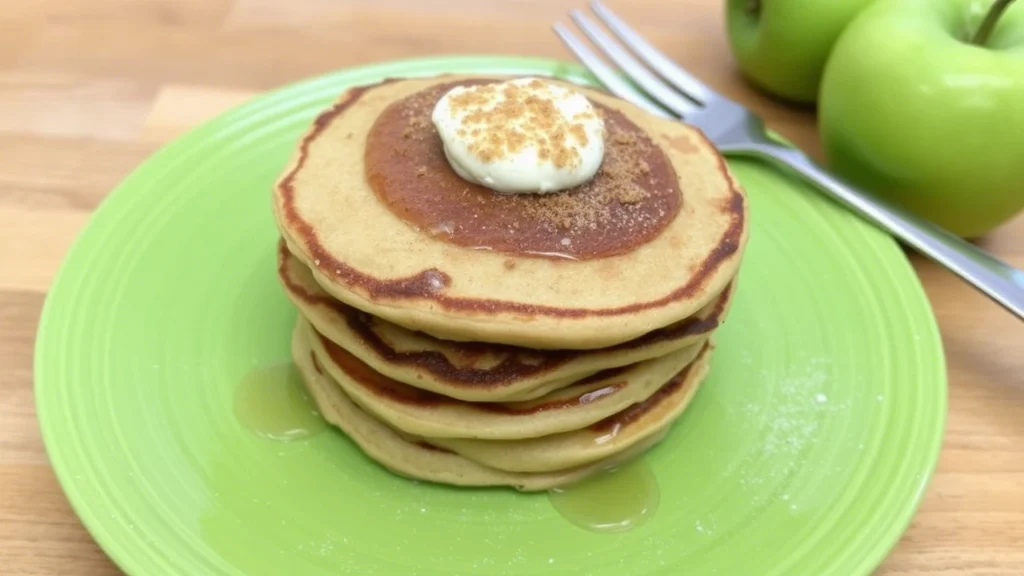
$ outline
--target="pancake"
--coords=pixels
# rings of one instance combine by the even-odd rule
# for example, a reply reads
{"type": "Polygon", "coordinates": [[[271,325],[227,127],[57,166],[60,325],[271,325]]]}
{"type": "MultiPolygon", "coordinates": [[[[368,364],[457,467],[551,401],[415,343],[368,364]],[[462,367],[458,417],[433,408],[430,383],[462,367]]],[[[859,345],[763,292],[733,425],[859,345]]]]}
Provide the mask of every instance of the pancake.
{"type": "Polygon", "coordinates": [[[328,293],[347,304],[398,325],[449,340],[490,342],[545,349],[591,349],[617,345],[688,318],[712,302],[736,275],[748,233],[746,198],[715,148],[694,128],[650,115],[631,104],[590,88],[572,87],[586,95],[603,115],[608,135],[602,168],[590,182],[566,191],[544,195],[502,195],[461,180],[450,168],[429,117],[433,103],[451,86],[485,79],[467,76],[396,80],[350,89],[314,122],[275,188],[272,205],[278,227],[291,252],[313,270],[314,278],[328,293]]]}
{"type": "Polygon", "coordinates": [[[395,429],[417,436],[511,440],[538,437],[584,428],[647,399],[697,357],[704,344],[699,343],[662,357],[625,367],[606,370],[537,399],[523,402],[491,403],[469,403],[412,387],[382,375],[318,333],[305,320],[299,319],[300,330],[304,330],[321,369],[341,386],[345,393],[362,408],[395,429]]]}
{"type": "Polygon", "coordinates": [[[539,473],[584,465],[612,457],[651,437],[664,433],[683,412],[708,371],[712,345],[707,343],[695,360],[647,399],[583,429],[526,440],[488,440],[441,438],[426,439],[433,445],[447,449],[486,466],[508,471],[539,473]]]}
{"type": "Polygon", "coordinates": [[[320,333],[383,375],[403,383],[450,397],[468,401],[504,401],[534,398],[602,370],[629,365],[665,355],[704,341],[726,318],[733,291],[732,284],[717,298],[694,316],[613,347],[595,350],[533,350],[514,346],[441,340],[426,334],[409,330],[362,312],[335,299],[317,284],[310,270],[288,251],[283,242],[279,245],[278,273],[287,295],[320,333]]]}
{"type": "Polygon", "coordinates": [[[319,410],[326,420],[341,429],[366,455],[394,473],[409,478],[459,486],[511,486],[522,491],[539,491],[574,483],[609,467],[619,464],[644,452],[663,438],[664,434],[652,436],[632,449],[609,459],[573,469],[534,474],[502,471],[484,466],[446,450],[404,436],[370,416],[349,399],[338,385],[318,370],[303,330],[296,330],[293,335],[292,352],[293,358],[319,410]]]}

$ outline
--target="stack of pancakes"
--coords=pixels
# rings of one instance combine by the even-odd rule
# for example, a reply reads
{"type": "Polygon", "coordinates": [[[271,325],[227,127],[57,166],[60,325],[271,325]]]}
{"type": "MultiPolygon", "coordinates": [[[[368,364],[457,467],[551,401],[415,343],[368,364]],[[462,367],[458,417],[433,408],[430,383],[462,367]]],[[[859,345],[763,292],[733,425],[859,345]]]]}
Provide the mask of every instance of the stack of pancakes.
{"type": "Polygon", "coordinates": [[[601,92],[578,87],[602,113],[607,133],[603,167],[588,184],[545,195],[503,195],[460,179],[449,166],[429,115],[438,99],[454,86],[500,80],[492,77],[448,76],[390,81],[349,90],[315,121],[275,189],[273,207],[281,236],[277,269],[284,288],[301,313],[293,337],[293,356],[321,413],[379,463],[404,476],[457,485],[509,485],[524,490],[540,490],[572,482],[644,451],[662,439],[689,402],[709,369],[713,333],[727,315],[747,234],[746,198],[714,148],[695,129],[656,117],[601,92]]]}

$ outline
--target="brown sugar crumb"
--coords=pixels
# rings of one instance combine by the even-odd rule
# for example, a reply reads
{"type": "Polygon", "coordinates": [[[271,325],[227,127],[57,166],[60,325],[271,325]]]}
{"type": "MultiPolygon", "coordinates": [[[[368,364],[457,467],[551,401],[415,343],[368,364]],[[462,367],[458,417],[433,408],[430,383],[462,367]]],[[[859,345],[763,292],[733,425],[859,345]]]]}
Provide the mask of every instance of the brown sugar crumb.
{"type": "Polygon", "coordinates": [[[486,84],[450,96],[449,101],[452,117],[463,114],[462,122],[467,126],[457,132],[459,136],[470,138],[469,151],[484,162],[494,161],[536,145],[540,160],[551,161],[557,168],[570,168],[578,165],[582,160],[576,147],[589,145],[589,138],[581,121],[596,118],[595,114],[587,112],[576,114],[570,122],[563,118],[554,102],[561,94],[547,90],[548,84],[536,78],[525,85],[513,84],[486,84]]]}
{"type": "Polygon", "coordinates": [[[642,203],[652,196],[644,185],[653,171],[645,158],[650,152],[650,143],[622,130],[617,130],[612,122],[613,136],[608,142],[604,161],[599,171],[599,177],[572,190],[532,198],[526,209],[529,217],[545,222],[558,230],[566,232],[593,230],[609,225],[613,214],[626,208],[627,218],[633,219],[625,225],[643,228],[650,217],[641,208],[642,203]]]}
{"type": "Polygon", "coordinates": [[[617,196],[618,201],[623,204],[635,204],[642,201],[647,195],[646,191],[642,188],[634,184],[633,186],[624,186],[617,196]]]}
{"type": "Polygon", "coordinates": [[[428,137],[432,125],[421,116],[407,117],[406,125],[401,134],[403,139],[418,141],[428,137]]]}
{"type": "Polygon", "coordinates": [[[613,183],[611,194],[612,199],[623,204],[633,204],[643,201],[648,195],[647,191],[637,183],[645,175],[650,173],[650,167],[641,158],[632,162],[612,161],[601,168],[613,183]]]}
{"type": "Polygon", "coordinates": [[[568,167],[576,164],[576,160],[578,157],[578,153],[574,150],[569,149],[564,147],[556,148],[553,162],[556,167],[561,168],[568,167]]]}
{"type": "Polygon", "coordinates": [[[581,145],[585,146],[589,144],[589,139],[582,125],[583,124],[573,124],[569,126],[569,132],[581,145]]]}
{"type": "Polygon", "coordinates": [[[636,140],[636,138],[634,134],[624,132],[616,133],[612,139],[614,143],[626,146],[634,144],[636,140]]]}
{"type": "Polygon", "coordinates": [[[423,177],[427,175],[427,167],[425,166],[420,166],[416,171],[416,176],[419,177],[423,177]]]}
{"type": "Polygon", "coordinates": [[[516,263],[514,260],[510,259],[506,259],[503,264],[504,268],[507,270],[512,270],[516,267],[516,263]]]}

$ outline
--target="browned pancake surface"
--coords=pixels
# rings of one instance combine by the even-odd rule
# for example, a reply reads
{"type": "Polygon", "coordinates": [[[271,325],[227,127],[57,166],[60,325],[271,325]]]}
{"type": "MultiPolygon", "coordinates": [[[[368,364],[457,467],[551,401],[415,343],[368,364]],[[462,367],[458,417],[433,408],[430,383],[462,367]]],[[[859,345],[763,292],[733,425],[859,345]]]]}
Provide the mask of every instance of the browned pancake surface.
{"type": "Polygon", "coordinates": [[[457,85],[486,83],[482,81],[441,84],[395,102],[381,114],[368,135],[365,154],[366,179],[383,202],[401,218],[438,239],[475,249],[492,250],[517,256],[566,257],[580,260],[627,253],[660,233],[677,214],[684,197],[669,159],[644,131],[618,111],[597,104],[607,131],[604,160],[599,171],[589,182],[571,189],[546,195],[501,194],[463,179],[451,169],[430,114],[439,99],[457,85]]]}

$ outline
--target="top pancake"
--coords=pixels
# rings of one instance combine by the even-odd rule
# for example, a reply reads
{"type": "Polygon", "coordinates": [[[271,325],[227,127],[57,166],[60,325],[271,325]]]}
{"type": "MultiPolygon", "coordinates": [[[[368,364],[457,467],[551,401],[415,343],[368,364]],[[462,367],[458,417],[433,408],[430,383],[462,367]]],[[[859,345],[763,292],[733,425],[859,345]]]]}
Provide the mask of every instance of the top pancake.
{"type": "Polygon", "coordinates": [[[495,342],[537,348],[589,349],[615,345],[689,317],[714,299],[735,276],[747,235],[746,200],[720,156],[696,129],[655,117],[634,106],[594,90],[574,86],[598,106],[606,120],[608,149],[599,175],[581,187],[549,195],[501,195],[458,179],[445,160],[440,140],[428,118],[433,104],[450,86],[482,79],[465,75],[435,78],[393,81],[351,89],[317,119],[274,191],[274,213],[289,250],[313,270],[315,279],[338,300],[392,322],[450,340],[495,342]],[[559,255],[545,249],[555,241],[559,255]]]}

